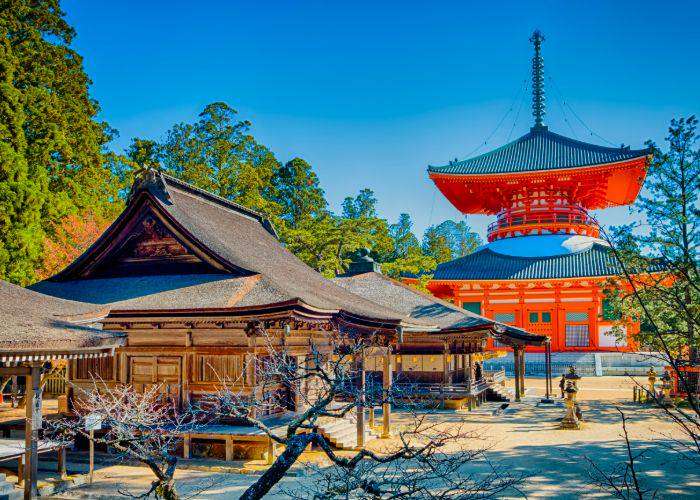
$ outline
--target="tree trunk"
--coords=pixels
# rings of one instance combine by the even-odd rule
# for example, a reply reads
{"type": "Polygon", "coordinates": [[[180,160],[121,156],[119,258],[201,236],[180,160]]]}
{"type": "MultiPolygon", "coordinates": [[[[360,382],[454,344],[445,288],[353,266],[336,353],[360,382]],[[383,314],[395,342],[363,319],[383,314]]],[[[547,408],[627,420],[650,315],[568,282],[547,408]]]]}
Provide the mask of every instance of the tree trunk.
{"type": "Polygon", "coordinates": [[[180,499],[179,495],[176,490],[173,479],[172,478],[168,480],[162,480],[158,486],[156,487],[154,491],[156,498],[160,498],[166,500],[178,500],[180,499]]]}
{"type": "Polygon", "coordinates": [[[257,500],[262,498],[269,492],[271,488],[281,480],[289,469],[297,460],[303,452],[308,444],[313,440],[314,433],[295,435],[288,439],[286,448],[269,469],[252,485],[246,490],[240,498],[240,500],[257,500]]]}

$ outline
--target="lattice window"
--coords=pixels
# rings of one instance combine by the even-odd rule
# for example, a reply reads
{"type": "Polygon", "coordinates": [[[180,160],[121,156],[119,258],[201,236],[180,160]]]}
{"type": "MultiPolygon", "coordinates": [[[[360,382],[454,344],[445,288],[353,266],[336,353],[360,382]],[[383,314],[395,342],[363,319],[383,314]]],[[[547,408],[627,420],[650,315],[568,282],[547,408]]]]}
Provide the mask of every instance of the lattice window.
{"type": "Polygon", "coordinates": [[[464,309],[476,314],[481,314],[481,302],[465,302],[464,301],[463,306],[464,309]]]}
{"type": "Polygon", "coordinates": [[[589,328],[587,324],[565,324],[565,339],[567,347],[589,347],[589,328]]]}
{"type": "Polygon", "coordinates": [[[90,380],[93,378],[108,381],[113,380],[113,358],[109,357],[103,357],[99,358],[91,358],[79,359],[75,361],[74,370],[75,370],[72,377],[75,380],[90,380]]]}
{"type": "Polygon", "coordinates": [[[238,382],[242,374],[243,362],[242,356],[238,355],[226,355],[222,356],[212,355],[196,355],[194,362],[195,380],[198,382],[219,382],[223,381],[234,382],[238,382]]]}
{"type": "Polygon", "coordinates": [[[515,314],[513,313],[495,313],[494,316],[494,320],[499,322],[506,323],[514,323],[515,321],[515,314]]]}
{"type": "Polygon", "coordinates": [[[566,312],[566,321],[569,322],[587,322],[588,320],[588,312],[566,312]]]}

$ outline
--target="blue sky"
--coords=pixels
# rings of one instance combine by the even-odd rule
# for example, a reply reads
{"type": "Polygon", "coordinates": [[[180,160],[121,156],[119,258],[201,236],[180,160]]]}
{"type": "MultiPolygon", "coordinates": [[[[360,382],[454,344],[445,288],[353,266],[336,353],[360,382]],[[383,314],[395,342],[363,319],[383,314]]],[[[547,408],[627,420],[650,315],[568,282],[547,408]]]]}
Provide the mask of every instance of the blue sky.
{"type": "MultiPolygon", "coordinates": [[[[318,173],[332,208],[337,210],[343,198],[367,186],[377,193],[380,215],[393,223],[402,211],[411,214],[419,237],[427,225],[462,216],[443,198],[426,175],[426,167],[490,150],[525,133],[532,123],[529,97],[522,90],[529,73],[532,48],[528,40],[534,28],[543,31],[548,106],[546,122],[554,132],[605,145],[580,123],[563,101],[599,136],[613,143],[641,147],[646,139],[663,140],[670,118],[700,113],[699,4],[677,1],[670,5],[644,1],[398,2],[229,2],[67,0],[62,5],[78,34],[74,43],[93,82],[92,93],[102,106],[102,117],[121,133],[112,149],[122,150],[134,136],[158,139],[176,122],[193,121],[207,103],[224,100],[253,123],[253,134],[284,162],[296,156],[307,159],[318,173]]],[[[602,222],[615,225],[629,218],[626,207],[597,214],[602,222]]],[[[483,235],[490,216],[469,216],[468,221],[483,235]]]]}

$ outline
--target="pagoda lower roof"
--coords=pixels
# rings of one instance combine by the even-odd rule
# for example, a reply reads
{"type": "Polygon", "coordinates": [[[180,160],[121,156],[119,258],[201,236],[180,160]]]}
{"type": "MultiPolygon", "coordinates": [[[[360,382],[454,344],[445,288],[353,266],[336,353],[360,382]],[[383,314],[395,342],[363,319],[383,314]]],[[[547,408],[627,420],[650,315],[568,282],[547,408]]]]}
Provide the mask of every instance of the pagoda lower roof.
{"type": "Polygon", "coordinates": [[[621,274],[622,270],[609,246],[595,243],[584,250],[562,255],[522,257],[503,254],[493,251],[488,245],[477,251],[461,258],[438,265],[433,276],[432,281],[475,280],[495,280],[499,281],[520,280],[539,280],[612,276],[621,274]]]}
{"type": "Polygon", "coordinates": [[[530,172],[596,166],[627,161],[649,155],[649,149],[632,150],[628,147],[606,147],[575,140],[549,131],[546,126],[534,127],[525,135],[497,149],[463,161],[455,161],[443,166],[428,166],[428,172],[436,174],[459,175],[483,175],[530,172]]]}

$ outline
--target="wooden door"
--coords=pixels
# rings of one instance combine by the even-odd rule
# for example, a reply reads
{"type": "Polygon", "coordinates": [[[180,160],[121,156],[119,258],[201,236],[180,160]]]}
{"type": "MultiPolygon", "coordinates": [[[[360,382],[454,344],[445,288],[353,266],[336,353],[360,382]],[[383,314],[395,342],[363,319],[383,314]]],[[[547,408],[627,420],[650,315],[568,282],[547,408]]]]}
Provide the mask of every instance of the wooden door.
{"type": "Polygon", "coordinates": [[[135,356],[130,358],[130,383],[136,392],[143,392],[151,388],[155,385],[160,386],[159,392],[163,394],[168,401],[176,404],[180,404],[181,390],[181,368],[182,360],[180,357],[164,356],[135,356]]]}
{"type": "Polygon", "coordinates": [[[528,308],[525,312],[525,324],[524,328],[531,333],[553,337],[555,325],[554,323],[555,319],[554,308],[528,308]]]}

